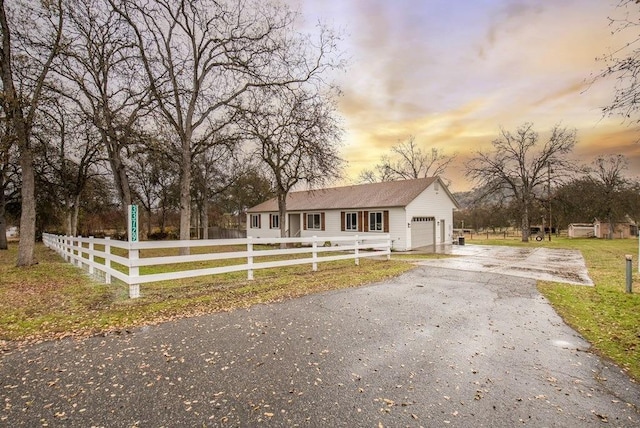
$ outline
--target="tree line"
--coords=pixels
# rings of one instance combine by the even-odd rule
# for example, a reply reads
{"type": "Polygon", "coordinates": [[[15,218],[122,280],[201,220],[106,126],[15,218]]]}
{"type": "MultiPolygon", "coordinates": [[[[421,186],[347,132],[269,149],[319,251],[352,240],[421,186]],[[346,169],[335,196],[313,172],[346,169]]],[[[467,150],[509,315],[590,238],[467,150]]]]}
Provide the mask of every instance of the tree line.
{"type": "Polygon", "coordinates": [[[591,162],[586,164],[573,160],[570,156],[576,143],[576,132],[560,125],[554,126],[545,140],[541,139],[530,123],[525,123],[512,133],[503,129],[489,151],[479,151],[467,164],[467,176],[473,179],[477,186],[473,190],[459,195],[465,208],[454,215],[457,224],[478,230],[491,230],[515,227],[520,229],[523,241],[528,241],[533,226],[545,226],[549,231],[569,228],[570,223],[591,223],[596,219],[609,224],[610,238],[616,223],[629,221],[638,222],[640,209],[640,183],[637,178],[628,177],[629,160],[622,154],[600,155],[591,162]]]}
{"type": "MultiPolygon", "coordinates": [[[[36,231],[55,224],[69,234],[77,234],[81,215],[101,215],[109,224],[125,223],[125,206],[137,202],[162,231],[169,218],[178,217],[180,239],[189,239],[193,219],[206,234],[212,204],[222,212],[238,212],[272,195],[278,198],[281,233],[286,234],[286,194],[299,184],[321,185],[341,175],[343,163],[338,151],[342,134],[335,101],[341,90],[331,82],[332,73],[345,67],[337,33],[320,23],[312,34],[298,31],[302,16],[283,3],[248,0],[221,1],[153,0],[142,2],[131,0],[0,0],[0,249],[7,248],[5,231],[7,215],[20,220],[20,238],[17,265],[26,266],[35,263],[33,252],[36,231]]],[[[551,130],[549,138],[542,141],[532,124],[526,123],[514,131],[502,129],[489,150],[476,152],[465,166],[467,176],[476,185],[469,203],[456,217],[477,228],[519,226],[528,240],[531,223],[551,212],[553,225],[599,218],[613,223],[637,211],[638,183],[625,177],[628,162],[623,156],[601,157],[586,167],[576,165],[568,159],[576,143],[576,131],[557,125],[551,130]]],[[[411,136],[359,177],[361,183],[444,175],[456,156],[439,148],[422,146],[411,136]]],[[[611,105],[603,109],[604,114],[620,113],[632,122],[637,111],[637,49],[603,57],[606,67],[595,79],[613,76],[620,82],[611,105]]],[[[611,20],[617,31],[636,31],[636,20],[611,20]]],[[[637,12],[635,2],[622,1],[619,6],[637,12]]]]}
{"type": "MultiPolygon", "coordinates": [[[[66,0],[7,2],[0,0],[2,98],[0,104],[0,196],[0,239],[5,239],[5,213],[19,211],[20,236],[17,265],[26,266],[35,263],[33,251],[37,225],[44,226],[51,217],[63,216],[65,233],[77,234],[80,209],[90,212],[108,211],[107,207],[120,207],[119,219],[124,221],[127,204],[139,203],[150,218],[151,211],[167,214],[177,206],[180,239],[189,239],[193,217],[207,230],[209,204],[226,202],[227,209],[241,210],[257,201],[242,184],[251,183],[273,189],[279,199],[298,183],[321,184],[339,175],[343,164],[338,152],[342,130],[335,110],[339,89],[331,82],[331,73],[346,66],[338,47],[340,35],[321,23],[310,34],[299,30],[302,16],[284,3],[249,0],[222,1],[154,0],[142,3],[132,0],[66,0]],[[236,206],[228,202],[236,196],[236,206]]],[[[270,195],[260,189],[261,198],[270,195]]]]}
{"type": "MultiPolygon", "coordinates": [[[[544,226],[553,230],[566,229],[570,223],[591,223],[596,219],[608,223],[611,235],[617,222],[640,221],[640,181],[628,175],[629,160],[622,154],[601,155],[587,163],[576,161],[572,156],[577,140],[576,130],[558,124],[542,135],[535,130],[533,123],[524,123],[514,131],[502,128],[488,147],[474,151],[464,166],[465,175],[473,185],[473,190],[454,194],[462,208],[454,213],[455,227],[483,231],[502,231],[508,229],[519,229],[524,242],[529,240],[532,228],[544,226]]],[[[400,141],[371,168],[363,170],[358,177],[360,182],[377,182],[419,178],[440,175],[446,182],[447,169],[458,154],[450,154],[441,148],[418,143],[415,136],[410,136],[404,141],[400,141]]]]}

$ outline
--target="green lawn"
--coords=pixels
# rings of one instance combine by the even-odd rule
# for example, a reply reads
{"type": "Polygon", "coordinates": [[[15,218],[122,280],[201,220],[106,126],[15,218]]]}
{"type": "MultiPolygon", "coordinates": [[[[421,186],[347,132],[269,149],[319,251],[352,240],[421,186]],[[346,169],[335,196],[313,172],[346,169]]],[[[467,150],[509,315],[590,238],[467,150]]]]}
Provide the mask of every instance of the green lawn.
{"type": "MultiPolygon", "coordinates": [[[[153,323],[180,317],[244,307],[259,303],[277,301],[326,290],[353,287],[398,275],[412,268],[411,264],[401,261],[374,260],[366,258],[360,259],[360,266],[355,266],[353,260],[319,263],[317,272],[311,272],[311,264],[274,269],[256,270],[254,281],[248,281],[246,271],[228,274],[146,284],[141,285],[142,298],[128,299],[128,286],[122,283],[107,285],[92,280],[81,270],[65,262],[54,252],[39,244],[35,248],[39,264],[29,268],[15,268],[17,245],[13,243],[8,251],[0,251],[0,340],[32,340],[74,335],[85,335],[112,330],[120,330],[147,323],[153,323]]],[[[156,273],[160,267],[148,267],[145,273],[156,273]]],[[[190,268],[205,266],[190,263],[190,268]]]]}

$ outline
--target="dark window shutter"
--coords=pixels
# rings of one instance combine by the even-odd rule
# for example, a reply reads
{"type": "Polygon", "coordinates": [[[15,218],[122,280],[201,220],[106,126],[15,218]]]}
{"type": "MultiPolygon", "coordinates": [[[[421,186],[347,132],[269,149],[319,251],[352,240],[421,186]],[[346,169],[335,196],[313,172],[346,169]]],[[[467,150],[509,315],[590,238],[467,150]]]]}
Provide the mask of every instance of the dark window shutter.
{"type": "Polygon", "coordinates": [[[269,228],[272,228],[273,224],[273,214],[269,214],[269,228]]]}
{"type": "Polygon", "coordinates": [[[321,230],[324,231],[325,229],[325,214],[323,211],[321,214],[321,230]]]}
{"type": "Polygon", "coordinates": [[[363,211],[359,211],[358,214],[358,231],[361,232],[365,229],[363,229],[364,221],[364,215],[363,211]]]}
{"type": "Polygon", "coordinates": [[[341,212],[341,231],[345,231],[345,212],[341,212]]]}
{"type": "Polygon", "coordinates": [[[307,214],[305,213],[303,213],[303,230],[307,230],[307,214]]]}
{"type": "Polygon", "coordinates": [[[383,224],[384,232],[387,233],[389,232],[389,211],[387,210],[386,209],[383,213],[383,224]]]}
{"type": "Polygon", "coordinates": [[[364,232],[368,232],[369,230],[369,213],[368,211],[364,211],[364,219],[363,230],[364,232]]]}
{"type": "Polygon", "coordinates": [[[258,214],[258,228],[261,228],[261,219],[262,215],[260,214],[258,214]]]}

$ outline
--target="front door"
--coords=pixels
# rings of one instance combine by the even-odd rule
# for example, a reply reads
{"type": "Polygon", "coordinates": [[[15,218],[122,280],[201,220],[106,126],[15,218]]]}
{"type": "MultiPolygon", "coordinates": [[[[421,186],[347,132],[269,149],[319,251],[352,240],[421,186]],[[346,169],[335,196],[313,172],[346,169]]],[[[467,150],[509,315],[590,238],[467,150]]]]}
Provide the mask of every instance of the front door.
{"type": "Polygon", "coordinates": [[[288,237],[301,237],[301,228],[300,213],[294,214],[288,214],[288,237]]]}

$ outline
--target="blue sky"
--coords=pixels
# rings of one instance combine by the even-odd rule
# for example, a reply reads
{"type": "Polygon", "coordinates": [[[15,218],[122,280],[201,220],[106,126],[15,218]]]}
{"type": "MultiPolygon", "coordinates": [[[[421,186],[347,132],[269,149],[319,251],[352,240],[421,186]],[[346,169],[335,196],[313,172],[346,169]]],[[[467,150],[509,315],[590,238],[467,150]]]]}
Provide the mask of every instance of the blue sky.
{"type": "Polygon", "coordinates": [[[636,143],[638,131],[617,117],[603,118],[601,108],[612,100],[614,81],[599,81],[590,85],[590,78],[605,66],[597,58],[624,45],[632,35],[613,35],[607,17],[620,15],[616,0],[482,0],[476,1],[418,0],[290,0],[299,7],[308,25],[320,20],[344,32],[343,48],[350,61],[348,70],[337,79],[344,92],[340,105],[346,131],[342,155],[349,163],[346,182],[355,179],[361,169],[373,166],[390,147],[412,134],[424,148],[437,147],[449,153],[458,153],[458,159],[447,174],[453,191],[467,190],[472,185],[463,178],[463,163],[480,147],[488,148],[501,127],[512,130],[524,122],[532,122],[542,135],[557,123],[577,129],[579,138],[574,157],[586,163],[601,153],[623,153],[631,160],[630,176],[640,174],[640,146],[636,143]]]}

